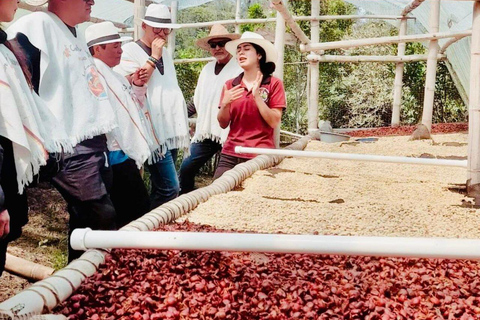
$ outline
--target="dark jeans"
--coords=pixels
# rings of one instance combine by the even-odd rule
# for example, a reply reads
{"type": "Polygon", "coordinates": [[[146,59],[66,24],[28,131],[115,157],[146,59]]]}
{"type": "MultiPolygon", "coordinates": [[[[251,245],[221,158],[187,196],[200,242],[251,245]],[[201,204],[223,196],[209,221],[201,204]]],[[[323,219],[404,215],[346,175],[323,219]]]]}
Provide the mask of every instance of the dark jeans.
{"type": "Polygon", "coordinates": [[[251,159],[237,157],[225,154],[222,153],[220,157],[218,165],[214,175],[214,180],[220,177],[221,176],[227,171],[233,168],[238,164],[239,164],[247,161],[251,159]]]}
{"type": "MultiPolygon", "coordinates": [[[[112,183],[112,168],[105,166],[106,160],[106,154],[102,152],[91,153],[76,155],[60,161],[60,172],[52,179],[52,183],[61,194],[68,204],[68,211],[70,216],[69,225],[69,239],[73,230],[77,228],[90,228],[94,230],[116,230],[116,213],[108,192],[110,191],[112,183]]],[[[81,256],[83,251],[74,250],[69,246],[68,258],[69,262],[81,256]]]]}
{"type": "Polygon", "coordinates": [[[222,149],[222,145],[207,138],[206,140],[192,144],[190,150],[191,153],[189,157],[184,159],[180,168],[179,176],[180,184],[180,193],[182,194],[187,193],[194,190],[195,178],[202,166],[206,164],[214,155],[222,149]]]}
{"type": "Polygon", "coordinates": [[[164,158],[163,158],[154,164],[150,165],[147,164],[146,167],[150,174],[151,188],[150,201],[151,209],[154,209],[163,204],[175,198],[179,195],[179,182],[175,166],[175,162],[177,155],[177,149],[173,150],[168,150],[164,158]]]}
{"type": "Polygon", "coordinates": [[[118,164],[112,165],[113,175],[113,182],[110,196],[116,212],[116,217],[117,227],[120,228],[134,220],[142,216],[150,210],[150,204],[149,195],[139,170],[136,165],[134,160],[128,159],[125,161],[118,164]]]}
{"type": "Polygon", "coordinates": [[[10,220],[10,232],[5,239],[0,240],[0,277],[4,269],[6,252],[8,243],[17,239],[21,236],[22,228],[28,221],[28,207],[26,190],[21,194],[18,193],[18,189],[16,169],[14,160],[13,147],[11,141],[5,138],[0,136],[0,143],[4,151],[3,163],[1,163],[1,186],[2,186],[5,198],[4,207],[9,212],[10,220]]]}

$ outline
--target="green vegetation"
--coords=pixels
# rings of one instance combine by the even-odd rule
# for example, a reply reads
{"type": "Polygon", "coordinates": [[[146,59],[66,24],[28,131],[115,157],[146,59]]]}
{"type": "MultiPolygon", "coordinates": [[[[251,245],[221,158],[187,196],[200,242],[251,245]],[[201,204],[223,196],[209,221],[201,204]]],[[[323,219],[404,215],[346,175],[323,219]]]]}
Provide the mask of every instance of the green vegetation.
{"type": "MultiPolygon", "coordinates": [[[[390,124],[393,99],[393,86],[395,74],[395,63],[320,63],[319,96],[319,114],[321,119],[330,120],[334,127],[367,127],[386,126],[390,124]]],[[[285,53],[284,80],[288,106],[282,120],[282,128],[289,131],[305,133],[307,128],[307,80],[308,66],[306,62],[306,54],[298,51],[298,43],[287,42],[285,53]]],[[[466,120],[466,108],[454,84],[445,62],[438,62],[433,122],[457,122],[466,120]]],[[[398,30],[389,23],[383,22],[339,20],[335,21],[320,21],[320,37],[322,42],[371,37],[378,37],[398,34],[398,30]]],[[[415,124],[420,121],[422,109],[426,68],[426,62],[405,63],[404,84],[401,118],[402,124],[415,124]]],[[[198,7],[181,11],[178,21],[185,22],[234,19],[235,6],[233,1],[220,0],[198,7]]],[[[209,55],[194,45],[195,40],[208,34],[208,28],[202,29],[184,29],[177,33],[177,58],[191,58],[209,55]]],[[[191,99],[199,73],[204,63],[177,65],[178,78],[186,99],[191,99]]],[[[336,55],[397,55],[397,45],[363,47],[349,50],[328,50],[325,54],[336,55]]],[[[342,0],[321,0],[321,15],[347,15],[356,13],[356,8],[342,0]]],[[[257,18],[274,17],[277,13],[264,1],[244,1],[246,18],[257,18]]],[[[311,14],[311,2],[307,0],[288,1],[289,9],[293,15],[306,16],[311,14]]],[[[248,24],[241,27],[242,31],[259,31],[263,34],[275,35],[275,23],[266,24],[248,24]]],[[[409,43],[406,49],[406,54],[426,54],[426,48],[421,43],[409,43]]],[[[298,23],[308,37],[310,34],[310,22],[303,21],[298,23]]],[[[233,26],[228,26],[229,30],[233,31],[233,26]]],[[[287,33],[291,33],[287,27],[287,33]]]]}

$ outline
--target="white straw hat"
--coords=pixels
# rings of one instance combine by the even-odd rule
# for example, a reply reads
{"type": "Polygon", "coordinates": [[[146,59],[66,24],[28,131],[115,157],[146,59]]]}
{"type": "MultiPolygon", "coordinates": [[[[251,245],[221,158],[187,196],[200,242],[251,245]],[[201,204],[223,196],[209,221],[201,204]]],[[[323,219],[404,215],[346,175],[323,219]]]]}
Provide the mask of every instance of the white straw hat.
{"type": "Polygon", "coordinates": [[[208,36],[197,40],[196,45],[203,49],[208,50],[210,49],[208,42],[213,39],[227,39],[234,40],[240,38],[240,34],[233,33],[229,33],[228,31],[223,25],[219,24],[214,24],[212,27],[208,36]]]}
{"type": "Polygon", "coordinates": [[[257,45],[263,48],[266,54],[266,62],[272,62],[276,63],[277,59],[277,52],[273,44],[269,41],[265,39],[259,34],[249,31],[245,31],[239,39],[227,42],[225,46],[226,50],[234,57],[236,57],[237,46],[243,43],[252,43],[257,45]]]}
{"type": "Polygon", "coordinates": [[[164,28],[177,29],[182,26],[178,24],[173,24],[171,20],[171,16],[169,8],[165,5],[161,4],[150,4],[147,8],[145,15],[145,17],[142,21],[148,25],[155,28],[164,28]]]}
{"type": "Polygon", "coordinates": [[[48,2],[48,0],[25,0],[25,3],[30,4],[28,5],[39,6],[43,5],[48,2]]]}
{"type": "Polygon", "coordinates": [[[112,22],[108,21],[104,21],[106,22],[97,23],[89,26],[85,31],[85,36],[87,43],[88,47],[93,47],[91,46],[98,45],[119,42],[130,41],[134,38],[127,36],[120,36],[117,29],[112,22]]]}

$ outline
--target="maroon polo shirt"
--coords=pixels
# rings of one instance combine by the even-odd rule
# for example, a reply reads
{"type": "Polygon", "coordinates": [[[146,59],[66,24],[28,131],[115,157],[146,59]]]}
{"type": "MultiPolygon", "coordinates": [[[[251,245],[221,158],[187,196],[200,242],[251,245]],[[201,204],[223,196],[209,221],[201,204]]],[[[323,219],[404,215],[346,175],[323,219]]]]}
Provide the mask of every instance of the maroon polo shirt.
{"type": "MultiPolygon", "coordinates": [[[[274,131],[262,117],[255,102],[252,92],[247,89],[242,80],[244,75],[242,72],[239,76],[226,82],[227,90],[240,84],[244,90],[241,98],[232,102],[230,106],[230,130],[226,141],[223,146],[222,153],[233,156],[243,158],[254,158],[256,154],[237,154],[234,150],[236,146],[267,148],[275,148],[274,137],[274,131]]],[[[286,99],[283,84],[281,80],[272,76],[263,79],[260,89],[260,95],[269,108],[286,108],[286,99]]],[[[223,93],[220,102],[223,99],[223,93]]]]}

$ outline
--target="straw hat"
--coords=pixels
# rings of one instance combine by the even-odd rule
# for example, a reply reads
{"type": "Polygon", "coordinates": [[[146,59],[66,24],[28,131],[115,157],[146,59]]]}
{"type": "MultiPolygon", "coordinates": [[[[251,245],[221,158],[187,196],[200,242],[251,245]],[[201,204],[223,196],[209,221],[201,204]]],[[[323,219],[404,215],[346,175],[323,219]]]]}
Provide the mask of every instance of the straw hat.
{"type": "Polygon", "coordinates": [[[36,6],[40,6],[43,5],[49,1],[47,0],[25,0],[26,3],[30,5],[36,6]]]}
{"type": "Polygon", "coordinates": [[[147,8],[145,15],[145,17],[142,21],[146,24],[152,27],[157,28],[164,28],[177,29],[182,26],[178,24],[173,24],[171,20],[171,16],[169,8],[165,5],[161,4],[150,4],[147,8]]]}
{"type": "Polygon", "coordinates": [[[240,38],[240,34],[233,33],[229,33],[228,31],[223,25],[219,24],[214,24],[212,27],[208,36],[197,40],[196,45],[203,49],[208,50],[210,49],[208,42],[213,39],[226,39],[235,40],[239,38],[240,38]]]}
{"type": "Polygon", "coordinates": [[[134,39],[132,37],[126,36],[121,37],[118,32],[118,30],[111,21],[108,21],[103,22],[91,25],[85,30],[85,36],[87,43],[88,47],[93,47],[91,46],[98,45],[119,42],[130,41],[134,39]]]}
{"type": "Polygon", "coordinates": [[[273,44],[269,41],[265,39],[260,35],[254,32],[246,31],[242,35],[239,39],[228,42],[225,47],[228,52],[234,57],[236,57],[237,46],[243,43],[252,43],[257,45],[261,47],[265,50],[266,56],[266,62],[272,62],[276,63],[277,59],[277,52],[273,44]]]}

